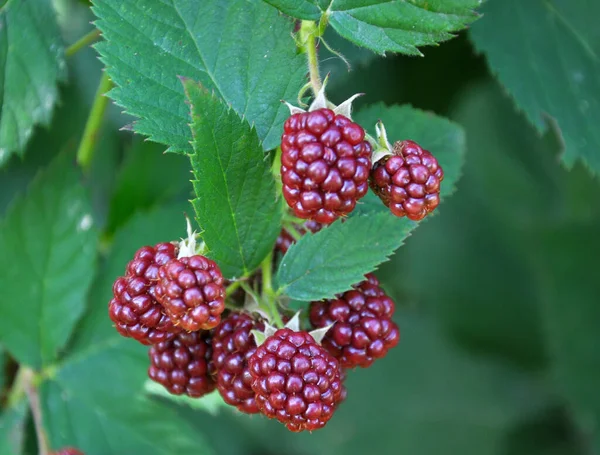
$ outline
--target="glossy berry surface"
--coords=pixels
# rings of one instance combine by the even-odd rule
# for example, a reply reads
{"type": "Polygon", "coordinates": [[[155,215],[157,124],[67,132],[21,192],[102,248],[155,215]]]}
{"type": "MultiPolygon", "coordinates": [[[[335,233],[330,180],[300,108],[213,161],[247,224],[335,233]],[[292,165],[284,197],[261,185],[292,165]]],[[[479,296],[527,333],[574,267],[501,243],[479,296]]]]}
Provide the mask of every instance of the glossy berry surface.
{"type": "Polygon", "coordinates": [[[225,293],[224,280],[220,270],[215,262],[203,256],[196,255],[177,259],[173,259],[161,267],[158,272],[158,284],[156,288],[157,297],[168,315],[176,325],[188,331],[207,330],[214,328],[220,323],[222,314],[225,308],[225,293]]]}
{"type": "Polygon", "coordinates": [[[281,172],[284,198],[298,218],[311,219],[324,224],[329,224],[339,217],[349,214],[354,208],[357,201],[365,195],[368,189],[368,180],[371,167],[371,146],[366,140],[363,128],[343,115],[336,115],[331,109],[319,109],[314,111],[294,114],[285,121],[282,139],[281,172]]]}
{"type": "Polygon", "coordinates": [[[252,388],[256,394],[256,402],[261,412],[269,418],[276,418],[290,430],[296,432],[322,428],[332,416],[337,404],[341,401],[344,391],[341,378],[342,372],[338,361],[322,347],[306,332],[295,332],[288,328],[278,330],[261,345],[249,359],[249,369],[252,376],[252,388]]]}
{"type": "Polygon", "coordinates": [[[398,327],[391,319],[396,306],[380,287],[377,278],[371,274],[367,274],[364,281],[357,285],[351,290],[339,295],[337,299],[311,303],[309,313],[310,322],[314,327],[319,328],[334,324],[322,340],[322,344],[332,355],[336,357],[344,368],[367,367],[371,365],[375,359],[384,357],[390,349],[398,344],[400,335],[398,327]]]}
{"type": "Polygon", "coordinates": [[[84,455],[84,453],[74,448],[64,448],[58,451],[52,452],[51,451],[51,455],[84,455]]]}
{"type": "Polygon", "coordinates": [[[236,407],[242,412],[250,414],[259,413],[255,400],[255,394],[251,387],[252,378],[248,368],[248,360],[256,350],[257,346],[251,330],[255,329],[262,330],[265,326],[257,322],[245,313],[233,312],[222,320],[221,324],[214,330],[212,342],[213,346],[213,363],[217,372],[216,379],[218,390],[226,403],[236,407]]]}
{"type": "Polygon", "coordinates": [[[212,376],[214,370],[211,363],[212,353],[211,341],[209,332],[184,332],[177,335],[171,340],[159,343],[150,348],[149,355],[151,365],[148,370],[148,376],[154,381],[162,385],[171,393],[177,395],[185,394],[191,397],[200,397],[214,390],[216,386],[212,376]]]}
{"type": "Polygon", "coordinates": [[[396,217],[405,217],[417,221],[422,219],[439,205],[440,199],[440,185],[444,175],[442,169],[434,156],[414,142],[406,140],[394,144],[394,155],[384,158],[375,165],[371,173],[370,183],[373,190],[396,217]]]}
{"type": "Polygon", "coordinates": [[[125,275],[117,279],[113,285],[113,297],[109,303],[109,316],[119,333],[124,336],[133,338],[144,344],[149,345],[164,341],[170,338],[181,330],[174,325],[165,313],[163,307],[156,299],[156,286],[159,268],[177,255],[177,247],[170,243],[160,243],[153,247],[147,246],[140,248],[135,254],[133,260],[128,263],[125,275]]]}
{"type": "MultiPolygon", "coordinates": [[[[296,242],[294,238],[289,231],[283,228],[278,237],[276,243],[276,249],[283,254],[285,254],[291,245],[296,242]]],[[[304,235],[308,231],[315,233],[321,230],[323,226],[322,224],[312,220],[308,220],[302,225],[295,225],[296,230],[299,234],[304,235]]]]}

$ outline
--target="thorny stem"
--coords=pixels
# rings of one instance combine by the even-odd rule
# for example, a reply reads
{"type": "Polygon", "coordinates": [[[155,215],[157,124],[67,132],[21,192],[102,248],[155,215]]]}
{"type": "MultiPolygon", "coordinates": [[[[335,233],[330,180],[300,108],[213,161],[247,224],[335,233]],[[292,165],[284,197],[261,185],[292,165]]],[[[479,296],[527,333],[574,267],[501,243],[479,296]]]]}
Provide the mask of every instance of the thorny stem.
{"type": "Polygon", "coordinates": [[[105,71],[101,78],[90,113],[84,131],[77,153],[77,163],[85,170],[89,169],[92,160],[97,139],[102,122],[108,103],[108,99],[105,95],[112,87],[112,82],[105,71]]]}
{"type": "Polygon", "coordinates": [[[70,57],[72,56],[84,48],[94,43],[101,35],[100,30],[95,29],[90,32],[68,47],[65,52],[65,57],[70,57]]]}
{"type": "Polygon", "coordinates": [[[34,384],[34,373],[32,369],[25,368],[23,372],[23,386],[28,399],[33,418],[38,443],[39,455],[49,455],[50,451],[46,434],[43,425],[43,420],[40,400],[37,388],[34,384]]]}
{"type": "Polygon", "coordinates": [[[284,324],[280,316],[277,306],[275,295],[272,285],[272,274],[273,252],[272,250],[261,263],[262,279],[262,303],[266,305],[267,309],[271,316],[274,323],[278,328],[282,328],[284,324]]]}
{"type": "Polygon", "coordinates": [[[314,21],[302,21],[300,31],[304,47],[307,54],[310,81],[315,97],[322,87],[322,83],[319,72],[319,64],[317,50],[317,38],[319,35],[319,29],[314,21]]]}

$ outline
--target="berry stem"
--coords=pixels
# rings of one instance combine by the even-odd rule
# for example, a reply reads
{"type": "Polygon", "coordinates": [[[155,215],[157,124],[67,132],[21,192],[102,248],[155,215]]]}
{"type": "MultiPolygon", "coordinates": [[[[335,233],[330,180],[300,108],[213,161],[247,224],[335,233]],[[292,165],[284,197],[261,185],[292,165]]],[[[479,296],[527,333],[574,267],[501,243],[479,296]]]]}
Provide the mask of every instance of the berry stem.
{"type": "Polygon", "coordinates": [[[226,288],[225,293],[226,297],[228,297],[236,291],[241,285],[241,281],[238,280],[233,282],[226,288]]]}
{"type": "Polygon", "coordinates": [[[272,286],[272,275],[273,251],[271,251],[261,263],[262,281],[262,293],[261,304],[266,306],[265,310],[270,314],[273,322],[278,328],[282,328],[284,325],[277,308],[275,293],[272,286]]]}
{"type": "Polygon", "coordinates": [[[103,72],[87,122],[84,131],[77,153],[77,162],[84,170],[88,170],[91,164],[95,148],[102,122],[108,103],[108,99],[105,95],[112,87],[112,82],[106,72],[103,72]]]}
{"type": "Polygon", "coordinates": [[[82,37],[66,49],[65,54],[66,57],[70,57],[74,55],[81,50],[94,43],[101,35],[100,30],[95,29],[82,37]]]}
{"type": "Polygon", "coordinates": [[[44,429],[40,399],[37,388],[34,383],[35,377],[34,371],[28,368],[24,368],[22,373],[23,385],[26,394],[28,398],[29,404],[32,414],[37,438],[39,455],[49,455],[50,451],[46,433],[44,429]]]}
{"type": "Polygon", "coordinates": [[[310,81],[314,95],[316,96],[320,90],[322,86],[319,70],[319,65],[317,49],[317,37],[320,37],[319,29],[314,21],[307,21],[303,20],[301,24],[300,34],[304,49],[307,53],[310,81]]]}

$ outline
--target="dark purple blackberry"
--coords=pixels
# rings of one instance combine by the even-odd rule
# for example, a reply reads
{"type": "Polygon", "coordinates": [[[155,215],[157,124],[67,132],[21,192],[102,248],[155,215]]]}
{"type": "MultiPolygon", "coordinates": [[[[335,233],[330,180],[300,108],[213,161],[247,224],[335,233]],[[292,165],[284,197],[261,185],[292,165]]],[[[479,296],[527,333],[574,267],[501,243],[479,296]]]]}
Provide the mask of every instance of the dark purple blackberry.
{"type": "Polygon", "coordinates": [[[200,397],[214,390],[216,385],[213,379],[214,368],[211,363],[212,352],[210,332],[203,331],[199,332],[184,332],[177,335],[171,340],[159,343],[150,348],[149,355],[151,364],[148,371],[148,376],[154,381],[162,385],[171,393],[177,395],[185,394],[191,397],[200,397]]]}
{"type": "Polygon", "coordinates": [[[195,255],[178,259],[173,259],[160,268],[158,272],[158,283],[156,289],[156,294],[159,301],[172,321],[177,325],[188,331],[209,330],[217,326],[221,320],[221,315],[225,308],[225,293],[224,280],[220,270],[215,262],[203,256],[195,255]]]}
{"type": "Polygon", "coordinates": [[[343,395],[342,372],[338,361],[322,347],[306,332],[295,332],[287,327],[279,330],[262,344],[249,359],[248,363],[252,381],[252,388],[256,395],[256,403],[261,412],[269,418],[276,418],[292,431],[297,432],[322,428],[332,416],[343,395]]]}
{"type": "Polygon", "coordinates": [[[371,365],[375,359],[384,357],[390,349],[398,344],[400,336],[398,326],[391,320],[395,307],[393,302],[380,287],[377,278],[371,274],[367,274],[364,281],[357,285],[351,290],[339,295],[336,299],[310,303],[309,317],[312,325],[318,329],[333,324],[323,339],[322,344],[340,363],[344,368],[367,367],[371,365]]]}
{"type": "Polygon", "coordinates": [[[339,217],[349,214],[354,208],[357,201],[365,195],[368,189],[368,180],[371,167],[371,145],[366,141],[364,129],[343,115],[336,115],[331,109],[320,109],[310,112],[294,114],[285,121],[281,145],[282,152],[281,163],[281,171],[284,198],[297,217],[314,220],[323,224],[329,224],[339,217]]]}
{"type": "Polygon", "coordinates": [[[440,199],[440,184],[444,176],[443,171],[435,157],[429,152],[423,149],[413,141],[406,140],[401,142],[396,142],[393,147],[394,155],[386,157],[375,164],[371,172],[370,183],[372,189],[395,216],[401,217],[406,216],[410,219],[417,221],[422,219],[439,205],[440,199]]]}
{"type": "Polygon", "coordinates": [[[132,260],[127,265],[126,274],[115,281],[113,287],[113,297],[109,303],[109,316],[119,333],[126,337],[131,337],[146,345],[150,345],[167,340],[182,330],[173,324],[166,314],[162,306],[156,299],[155,287],[157,282],[159,267],[177,256],[177,247],[170,243],[159,243],[154,247],[146,246],[139,249],[132,260]]]}

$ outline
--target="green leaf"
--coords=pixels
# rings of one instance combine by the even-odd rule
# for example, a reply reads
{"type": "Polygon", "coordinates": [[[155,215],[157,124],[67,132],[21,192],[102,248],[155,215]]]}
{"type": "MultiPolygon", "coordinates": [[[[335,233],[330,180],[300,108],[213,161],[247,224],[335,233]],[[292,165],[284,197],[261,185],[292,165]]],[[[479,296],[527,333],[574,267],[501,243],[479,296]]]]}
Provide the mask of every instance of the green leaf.
{"type": "Polygon", "coordinates": [[[91,214],[91,206],[87,192],[79,181],[80,175],[67,154],[60,154],[31,184],[25,196],[16,200],[0,224],[0,276],[4,277],[0,297],[0,340],[18,361],[37,368],[55,360],[68,338],[72,329],[85,307],[85,298],[96,269],[97,234],[91,214]]]}
{"type": "Polygon", "coordinates": [[[364,280],[364,274],[373,271],[378,265],[387,260],[394,250],[400,246],[409,233],[417,224],[405,218],[399,219],[387,213],[378,213],[368,216],[355,216],[342,223],[338,221],[315,234],[306,234],[297,242],[291,246],[279,265],[276,280],[279,290],[295,300],[310,301],[332,298],[338,293],[348,290],[352,285],[364,280]]]}
{"type": "MultiPolygon", "coordinates": [[[[281,261],[276,277],[279,288],[293,299],[305,301],[331,298],[337,293],[348,290],[352,285],[362,281],[364,274],[372,271],[396,250],[417,224],[405,218],[399,219],[390,214],[388,210],[373,194],[369,194],[358,203],[355,211],[345,223],[336,222],[328,228],[313,235],[306,235],[290,248],[281,261]]],[[[465,142],[464,132],[459,126],[443,118],[406,106],[387,106],[377,103],[360,111],[354,116],[355,120],[366,127],[373,126],[380,119],[385,123],[390,141],[409,139],[417,141],[437,157],[445,172],[441,195],[446,197],[452,192],[459,177],[464,158],[465,142]]]]}
{"type": "Polygon", "coordinates": [[[536,0],[524,2],[517,0],[489,0],[483,9],[484,18],[473,26],[471,36],[477,49],[485,54],[491,68],[533,125],[540,131],[546,131],[552,118],[560,129],[564,145],[563,162],[570,167],[579,158],[597,173],[600,169],[600,107],[600,37],[591,19],[600,15],[600,2],[571,3],[536,0]]]}
{"type": "Polygon", "coordinates": [[[23,455],[25,421],[28,409],[26,400],[21,400],[19,403],[0,414],[0,453],[3,455],[23,455]]]}
{"type": "Polygon", "coordinates": [[[209,249],[210,255],[217,263],[226,277],[240,277],[253,271],[272,249],[281,228],[281,206],[276,200],[275,183],[270,169],[271,165],[261,148],[256,132],[234,112],[194,81],[188,80],[183,82],[192,110],[192,125],[194,153],[190,156],[195,179],[193,185],[197,197],[193,202],[202,231],[202,237],[209,249]]]}
{"type": "Polygon", "coordinates": [[[600,306],[597,301],[600,294],[600,281],[597,274],[596,259],[600,253],[600,242],[597,235],[600,228],[600,218],[590,221],[573,223],[531,232],[531,241],[539,248],[536,260],[543,321],[546,335],[545,339],[551,359],[551,378],[559,391],[570,403],[573,415],[582,433],[589,437],[595,453],[600,452],[600,396],[597,391],[600,380],[600,357],[597,350],[600,345],[600,306]]]}
{"type": "Polygon", "coordinates": [[[172,154],[163,154],[164,147],[150,142],[138,140],[126,151],[126,157],[118,173],[110,203],[110,209],[108,219],[108,229],[111,233],[119,226],[123,224],[137,211],[147,210],[154,206],[186,192],[191,193],[190,172],[189,161],[184,157],[172,154]]]}
{"type": "Polygon", "coordinates": [[[24,148],[32,133],[34,126],[38,124],[49,125],[53,109],[58,97],[57,83],[66,79],[66,67],[63,48],[51,1],[41,0],[34,4],[26,1],[9,1],[0,8],[0,167],[4,164],[12,153],[16,153],[22,155],[24,148]]]}
{"type": "Polygon", "coordinates": [[[228,409],[228,405],[224,401],[218,390],[216,390],[200,398],[193,398],[186,395],[174,395],[168,391],[165,387],[151,380],[147,380],[144,386],[145,391],[150,395],[162,398],[176,404],[189,407],[195,410],[205,411],[213,415],[216,415],[224,409],[228,409]]]}
{"type": "Polygon", "coordinates": [[[263,0],[267,3],[273,6],[285,14],[295,18],[307,20],[318,20],[320,16],[320,10],[313,2],[306,0],[263,0]]]}
{"type": "Polygon", "coordinates": [[[293,25],[273,8],[260,1],[234,0],[175,0],[168,2],[149,0],[126,2],[119,0],[96,0],[94,10],[99,18],[97,25],[102,31],[106,41],[97,45],[111,77],[118,87],[111,92],[111,97],[129,113],[140,118],[134,125],[135,131],[149,136],[154,141],[169,145],[170,151],[191,153],[189,122],[189,110],[185,103],[184,91],[177,76],[188,77],[199,81],[218,96],[255,127],[265,149],[272,149],[279,144],[283,123],[289,114],[281,99],[293,100],[304,83],[306,70],[303,57],[297,54],[290,33],[293,25]]]}

